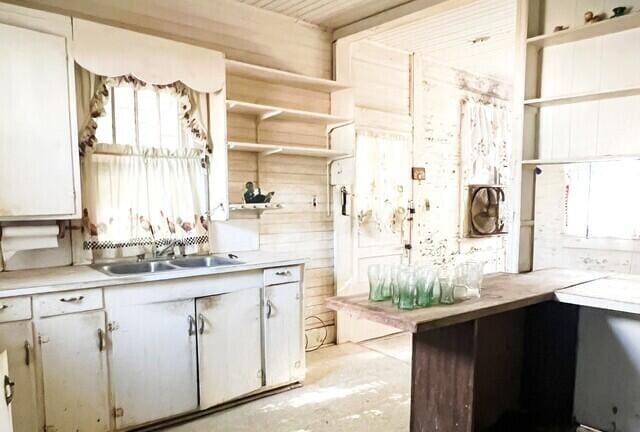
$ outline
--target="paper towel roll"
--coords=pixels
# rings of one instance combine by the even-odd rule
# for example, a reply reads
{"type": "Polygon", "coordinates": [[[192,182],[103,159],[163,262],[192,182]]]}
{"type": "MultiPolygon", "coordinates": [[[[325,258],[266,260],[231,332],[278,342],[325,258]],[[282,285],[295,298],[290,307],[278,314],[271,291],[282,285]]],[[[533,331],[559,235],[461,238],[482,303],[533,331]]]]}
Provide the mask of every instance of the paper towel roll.
{"type": "Polygon", "coordinates": [[[1,245],[3,257],[5,262],[11,258],[16,252],[28,250],[54,248],[58,247],[58,243],[59,225],[22,226],[14,226],[2,227],[2,234],[1,245]]]}

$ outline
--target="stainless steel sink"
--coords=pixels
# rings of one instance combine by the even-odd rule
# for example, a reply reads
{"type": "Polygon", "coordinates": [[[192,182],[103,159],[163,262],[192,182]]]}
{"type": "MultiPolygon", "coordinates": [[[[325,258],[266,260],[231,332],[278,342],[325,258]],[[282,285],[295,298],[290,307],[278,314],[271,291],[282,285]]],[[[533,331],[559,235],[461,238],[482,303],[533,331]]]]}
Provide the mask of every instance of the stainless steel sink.
{"type": "Polygon", "coordinates": [[[144,261],[146,262],[128,263],[118,263],[96,266],[96,268],[108,274],[117,275],[122,275],[139,274],[160,272],[165,271],[174,270],[177,268],[166,261],[144,261]]]}
{"type": "Polygon", "coordinates": [[[202,256],[200,257],[195,257],[172,260],[170,264],[183,268],[189,268],[212,267],[222,266],[243,264],[244,262],[233,259],[223,257],[213,256],[202,256]]]}
{"type": "Polygon", "coordinates": [[[224,257],[210,256],[196,256],[170,260],[165,260],[133,262],[125,262],[97,265],[93,265],[92,267],[102,272],[112,276],[131,275],[145,274],[168,271],[172,271],[199,268],[207,268],[243,264],[244,262],[224,257]]]}

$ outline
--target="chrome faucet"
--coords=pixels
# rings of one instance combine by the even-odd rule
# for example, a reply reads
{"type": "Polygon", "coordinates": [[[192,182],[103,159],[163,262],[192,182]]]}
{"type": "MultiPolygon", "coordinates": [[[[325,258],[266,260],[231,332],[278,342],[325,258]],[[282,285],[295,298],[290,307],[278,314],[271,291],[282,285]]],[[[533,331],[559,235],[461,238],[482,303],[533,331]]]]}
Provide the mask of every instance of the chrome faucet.
{"type": "Polygon", "coordinates": [[[154,260],[165,256],[171,258],[175,258],[176,255],[174,250],[177,245],[179,248],[180,256],[186,256],[185,249],[184,245],[173,239],[168,245],[158,250],[155,241],[153,245],[150,258],[147,258],[145,253],[137,255],[137,261],[140,262],[146,259],[150,260],[154,260]]]}

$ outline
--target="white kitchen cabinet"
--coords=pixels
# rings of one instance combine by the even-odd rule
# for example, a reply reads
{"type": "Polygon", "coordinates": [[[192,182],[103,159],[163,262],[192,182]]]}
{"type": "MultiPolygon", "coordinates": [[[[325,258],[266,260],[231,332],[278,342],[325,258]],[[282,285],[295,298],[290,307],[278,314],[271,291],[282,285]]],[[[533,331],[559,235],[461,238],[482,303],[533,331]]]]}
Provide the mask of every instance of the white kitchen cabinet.
{"type": "Polygon", "coordinates": [[[75,89],[73,59],[69,56],[68,45],[72,26],[68,17],[55,17],[47,24],[42,24],[43,19],[30,17],[27,13],[7,13],[0,14],[0,118],[0,220],[51,219],[80,217],[79,186],[79,159],[77,145],[77,122],[75,110],[75,89]]]}
{"type": "Polygon", "coordinates": [[[103,310],[57,316],[43,319],[37,322],[37,330],[39,339],[43,378],[45,419],[45,431],[50,432],[105,432],[110,430],[110,416],[108,390],[108,378],[105,333],[105,315],[103,310]]]}
{"type": "Polygon", "coordinates": [[[5,432],[12,432],[14,431],[12,423],[12,404],[11,399],[13,390],[11,383],[13,382],[9,371],[9,363],[8,356],[6,351],[2,351],[0,354],[0,380],[2,380],[3,388],[2,396],[0,398],[0,431],[5,432]]]}
{"type": "Polygon", "coordinates": [[[128,304],[121,302],[107,308],[110,329],[112,389],[114,396],[116,427],[120,429],[181,414],[198,409],[198,395],[197,374],[195,305],[193,299],[186,300],[164,301],[145,304],[128,304]]]}
{"type": "Polygon", "coordinates": [[[33,330],[31,321],[18,321],[9,323],[0,324],[0,349],[6,350],[11,371],[11,378],[15,381],[17,390],[12,405],[12,411],[14,419],[14,432],[41,432],[38,421],[40,417],[37,400],[35,367],[33,330]]]}
{"type": "Polygon", "coordinates": [[[196,299],[196,309],[198,316],[198,347],[201,408],[207,408],[257,390],[262,386],[261,319],[261,288],[250,288],[225,294],[196,299]]]}
{"type": "Polygon", "coordinates": [[[265,287],[265,354],[266,386],[272,386],[302,380],[304,376],[304,358],[302,326],[302,303],[299,282],[286,284],[274,285],[265,287]]]}

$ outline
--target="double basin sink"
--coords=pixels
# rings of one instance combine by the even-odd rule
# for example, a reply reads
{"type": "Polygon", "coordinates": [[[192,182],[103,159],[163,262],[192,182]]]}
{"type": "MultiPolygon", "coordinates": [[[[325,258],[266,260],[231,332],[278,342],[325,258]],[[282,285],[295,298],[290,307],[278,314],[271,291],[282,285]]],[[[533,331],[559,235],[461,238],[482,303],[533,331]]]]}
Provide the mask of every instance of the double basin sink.
{"type": "Polygon", "coordinates": [[[125,262],[94,265],[92,267],[108,275],[115,276],[155,273],[159,272],[200,268],[206,268],[237,265],[245,263],[236,259],[216,256],[196,256],[176,259],[142,261],[138,262],[125,262]]]}

